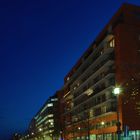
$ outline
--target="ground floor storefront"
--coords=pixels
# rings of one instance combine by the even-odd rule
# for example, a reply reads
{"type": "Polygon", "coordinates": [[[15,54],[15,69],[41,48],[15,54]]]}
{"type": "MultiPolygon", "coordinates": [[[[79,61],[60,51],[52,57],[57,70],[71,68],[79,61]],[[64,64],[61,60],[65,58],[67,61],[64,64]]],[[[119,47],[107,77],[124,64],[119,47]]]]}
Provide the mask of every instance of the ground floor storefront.
{"type": "MultiPolygon", "coordinates": [[[[70,140],[118,140],[118,135],[115,133],[110,133],[106,134],[102,133],[104,134],[100,134],[94,135],[96,134],[91,134],[88,136],[80,136],[70,140]]],[[[140,140],[140,130],[136,130],[134,131],[130,131],[126,133],[128,134],[124,134],[124,131],[121,135],[121,140],[140,140]]]]}

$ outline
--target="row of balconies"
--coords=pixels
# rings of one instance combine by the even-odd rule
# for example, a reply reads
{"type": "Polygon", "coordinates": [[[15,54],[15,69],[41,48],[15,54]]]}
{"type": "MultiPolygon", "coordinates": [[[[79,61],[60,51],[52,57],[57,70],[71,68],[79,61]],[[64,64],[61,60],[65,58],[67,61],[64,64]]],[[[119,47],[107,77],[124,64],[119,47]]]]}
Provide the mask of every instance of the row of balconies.
{"type": "MultiPolygon", "coordinates": [[[[100,72],[104,70],[104,66],[105,68],[107,65],[107,70],[111,64],[112,63],[106,63],[110,61],[110,60],[114,60],[114,53],[112,53],[110,54],[109,52],[108,56],[103,55],[105,56],[103,58],[105,59],[99,59],[99,57],[100,55],[95,53],[95,56],[93,56],[92,61],[94,60],[95,62],[94,64],[91,64],[90,60],[87,64],[90,65],[85,67],[86,72],[83,71],[81,71],[87,75],[83,76],[85,74],[81,74],[83,75],[81,76],[77,79],[81,78],[81,79],[77,84],[77,88],[75,85],[74,90],[73,92],[72,90],[69,92],[74,93],[74,97],[75,95],[74,99],[76,96],[76,94],[79,95],[78,93],[75,93],[75,91],[80,90],[81,90],[82,87],[84,88],[83,90],[89,89],[88,88],[88,87],[90,84],[90,82],[86,88],[86,86],[84,87],[82,86],[84,86],[87,81],[88,81],[93,77],[94,77],[94,81],[93,84],[97,82],[99,79],[98,80],[99,76],[98,76],[99,74],[103,76],[103,71],[102,73],[100,72]],[[95,63],[99,61],[95,61],[97,59],[101,61],[100,64],[96,65],[97,64],[95,63]],[[88,71],[89,68],[86,67],[90,67],[90,71],[89,69],[88,71]],[[97,77],[96,75],[97,73],[97,77]]],[[[110,52],[112,52],[111,49],[110,52]]],[[[80,93],[82,92],[80,91],[79,91],[80,93]]]]}
{"type": "Polygon", "coordinates": [[[107,99],[105,96],[105,94],[103,94],[103,95],[96,98],[93,98],[93,100],[89,100],[91,101],[85,103],[85,104],[80,105],[82,106],[78,106],[80,107],[72,111],[74,115],[75,114],[79,114],[86,110],[89,110],[91,108],[96,108],[101,106],[105,104],[109,101],[114,101],[115,99],[115,98],[112,94],[112,98],[111,95],[109,98],[109,95],[107,99]]]}
{"type": "MultiPolygon", "coordinates": [[[[92,82],[90,82],[87,84],[88,85],[83,87],[83,91],[81,92],[78,92],[74,93],[74,97],[73,95],[74,99],[75,101],[76,99],[80,94],[81,96],[81,93],[82,93],[88,89],[90,87],[92,86],[90,85],[94,85],[99,81],[104,78],[109,74],[111,73],[115,73],[115,70],[114,69],[110,69],[105,72],[103,72],[92,80],[92,82]]],[[[95,90],[94,89],[94,91],[95,91],[95,90]]]]}
{"type": "MultiPolygon", "coordinates": [[[[94,84],[103,77],[99,78],[99,75],[103,75],[102,74],[106,69],[110,69],[111,66],[112,68],[112,63],[109,63],[113,60],[115,59],[111,57],[113,56],[109,56],[104,60],[103,60],[101,64],[96,66],[97,67],[93,67],[92,71],[91,71],[86,75],[84,75],[86,76],[82,78],[84,79],[81,79],[79,87],[76,87],[78,88],[74,90],[76,91],[73,91],[74,96],[76,93],[77,92],[81,90],[81,88],[82,88],[86,85],[84,84],[89,84],[87,83],[93,81],[93,85],[94,84]]],[[[110,72],[112,72],[111,70],[110,72]]]]}
{"type": "Polygon", "coordinates": [[[66,123],[70,125],[74,123],[78,123],[86,120],[98,117],[102,115],[104,115],[108,113],[115,112],[116,112],[116,107],[117,109],[116,104],[116,102],[114,101],[112,101],[108,102],[108,103],[106,107],[106,109],[107,110],[101,109],[105,107],[103,106],[93,109],[93,113],[91,117],[89,114],[91,113],[89,111],[91,110],[86,111],[88,110],[85,111],[85,110],[79,114],[73,114],[72,120],[70,122],[70,120],[67,122],[66,123]]]}
{"type": "Polygon", "coordinates": [[[109,76],[109,79],[105,79],[104,81],[103,78],[101,82],[99,81],[95,86],[92,84],[88,87],[91,88],[93,91],[93,93],[88,96],[87,94],[87,99],[85,98],[83,98],[82,94],[84,95],[86,93],[84,93],[87,89],[86,88],[84,89],[81,95],[82,96],[78,98],[78,96],[77,96],[77,100],[74,100],[74,107],[75,107],[80,104],[93,96],[94,96],[106,88],[111,85],[114,85],[114,83],[115,85],[115,80],[113,80],[114,82],[112,82],[112,78],[113,79],[115,78],[113,77],[112,76],[115,76],[113,75],[112,74],[110,78],[109,76]]]}
{"type": "MultiPolygon", "coordinates": [[[[92,54],[90,51],[90,54],[86,56],[86,57],[82,59],[83,62],[81,64],[77,69],[75,73],[70,77],[66,78],[68,79],[66,84],[69,83],[71,83],[77,79],[86,68],[87,70],[87,68],[86,64],[88,63],[91,58],[92,58],[98,53],[101,55],[106,49],[110,47],[111,48],[115,46],[115,43],[110,43],[113,42],[114,42],[113,35],[109,34],[104,38],[104,40],[97,46],[99,47],[94,47],[93,51],[92,49],[92,54]]],[[[95,60],[96,59],[92,60],[95,61],[95,60]]]]}
{"type": "Polygon", "coordinates": [[[110,60],[114,60],[114,53],[115,52],[111,53],[113,50],[114,49],[109,49],[111,50],[107,53],[109,54],[104,54],[100,56],[99,54],[95,54],[98,55],[93,57],[91,63],[89,60],[89,62],[86,66],[84,71],[82,71],[81,75],[76,79],[78,80],[75,80],[71,86],[71,91],[75,90],[76,89],[81,85],[94,73],[103,66],[106,62],[110,60]]]}
{"type": "Polygon", "coordinates": [[[103,46],[95,49],[97,50],[95,51],[89,55],[87,59],[79,68],[80,69],[75,72],[75,77],[73,77],[73,81],[71,86],[70,89],[71,94],[73,94],[73,106],[71,106],[67,108],[65,108],[65,112],[72,112],[75,116],[74,110],[78,110],[76,109],[79,108],[83,107],[84,108],[79,110],[81,111],[76,111],[76,114],[80,114],[84,112],[85,110],[84,106],[86,105],[87,106],[86,110],[89,110],[89,108],[93,108],[94,106],[93,113],[94,111],[93,115],[94,117],[114,110],[113,108],[109,107],[104,111],[101,108],[102,104],[109,102],[111,101],[102,95],[102,99],[100,101],[100,97],[94,99],[94,102],[92,99],[92,103],[90,102],[89,104],[90,99],[100,93],[109,86],[113,85],[114,86],[115,84],[114,75],[110,75],[115,72],[114,71],[113,67],[114,53],[113,48],[109,48],[108,49],[107,44],[103,46]],[[85,94],[88,89],[92,89],[93,91],[93,93],[89,95],[87,93],[85,96],[85,94]],[[99,107],[96,106],[100,105],[99,106],[99,107]]]}
{"type": "Polygon", "coordinates": [[[102,122],[100,122],[93,125],[92,123],[92,125],[90,124],[89,126],[88,122],[89,124],[88,120],[86,121],[79,127],[81,129],[77,129],[76,125],[75,127],[74,125],[68,132],[67,130],[67,134],[73,133],[71,134],[78,133],[87,132],[89,129],[89,131],[93,130],[97,130],[108,127],[116,126],[116,122],[117,124],[116,120],[109,121],[105,122],[103,122],[105,124],[102,124],[102,122]]]}
{"type": "Polygon", "coordinates": [[[96,85],[94,89],[93,88],[93,93],[90,95],[85,94],[84,92],[76,98],[77,99],[70,102],[68,106],[65,106],[65,113],[70,112],[74,112],[72,111],[76,110],[76,112],[80,112],[78,111],[80,107],[81,108],[85,109],[85,106],[87,106],[91,107],[96,105],[100,103],[99,100],[99,98],[105,95],[106,96],[108,96],[104,98],[104,100],[102,98],[102,102],[105,100],[107,100],[111,98],[112,98],[113,94],[112,93],[112,88],[114,87],[115,83],[114,77],[109,77],[110,79],[109,78],[106,85],[103,81],[102,83],[100,82],[97,87],[96,85]],[[108,93],[109,91],[110,95],[106,93],[108,93]]]}

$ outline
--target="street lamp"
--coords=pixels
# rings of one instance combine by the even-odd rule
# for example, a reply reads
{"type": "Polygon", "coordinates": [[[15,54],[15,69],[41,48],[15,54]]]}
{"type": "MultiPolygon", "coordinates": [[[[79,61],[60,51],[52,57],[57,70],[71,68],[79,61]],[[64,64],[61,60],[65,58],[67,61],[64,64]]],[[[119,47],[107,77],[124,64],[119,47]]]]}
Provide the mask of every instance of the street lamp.
{"type": "Polygon", "coordinates": [[[81,130],[80,132],[81,128],[79,126],[78,128],[80,135],[80,140],[81,140],[81,130]]]}
{"type": "MultiPolygon", "coordinates": [[[[105,122],[103,121],[101,122],[102,128],[103,129],[104,128],[105,122]]],[[[104,140],[104,132],[102,130],[102,136],[103,140],[104,140]]]]}
{"type": "Polygon", "coordinates": [[[120,93],[120,88],[119,87],[115,87],[114,89],[114,93],[117,97],[120,93]]]}
{"type": "Polygon", "coordinates": [[[61,140],[63,140],[63,131],[61,129],[60,134],[60,136],[61,140]]]}
{"type": "Polygon", "coordinates": [[[115,94],[117,98],[117,130],[118,140],[122,139],[121,138],[121,134],[120,136],[121,132],[121,128],[120,127],[121,125],[119,117],[119,95],[121,91],[119,87],[115,87],[113,91],[114,95],[115,94]]]}
{"type": "Polygon", "coordinates": [[[87,131],[87,138],[85,139],[90,140],[90,121],[89,123],[90,119],[89,121],[90,117],[89,114],[86,110],[84,113],[86,114],[84,114],[86,123],[87,131]]]}
{"type": "Polygon", "coordinates": [[[31,134],[32,135],[34,135],[33,131],[31,134]]]}
{"type": "Polygon", "coordinates": [[[105,122],[103,121],[102,120],[101,125],[104,126],[105,122]]]}

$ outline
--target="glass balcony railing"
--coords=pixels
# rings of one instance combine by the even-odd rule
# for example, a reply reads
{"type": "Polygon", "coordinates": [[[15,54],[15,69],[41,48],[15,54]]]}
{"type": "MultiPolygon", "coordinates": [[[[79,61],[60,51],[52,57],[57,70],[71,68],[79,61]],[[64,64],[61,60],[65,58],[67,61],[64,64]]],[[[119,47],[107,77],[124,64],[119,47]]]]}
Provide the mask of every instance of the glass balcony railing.
{"type": "Polygon", "coordinates": [[[113,49],[113,48],[110,48],[106,50],[102,56],[101,53],[101,52],[96,54],[96,55],[92,57],[92,61],[88,61],[90,62],[86,64],[85,67],[84,66],[81,72],[80,71],[78,78],[74,79],[74,81],[76,81],[80,79],[82,77],[83,73],[86,73],[87,76],[87,72],[89,74],[88,70],[90,69],[91,65],[93,65],[97,63],[97,62],[100,63],[97,67],[95,67],[92,73],[93,73],[99,69],[103,64],[106,59],[107,58],[103,59],[105,60],[103,61],[102,60],[105,56],[106,57],[106,53],[108,54],[107,60],[110,56],[110,59],[114,60],[114,53],[112,53],[113,49]],[[108,50],[110,50],[111,49],[111,51],[108,52],[108,50]],[[103,62],[99,62],[101,61],[103,62]]]}
{"type": "Polygon", "coordinates": [[[77,118],[72,120],[74,121],[70,122],[73,123],[77,123],[82,121],[85,120],[100,116],[101,115],[103,115],[110,112],[116,112],[117,107],[116,106],[116,102],[114,101],[115,102],[110,102],[108,107],[107,108],[105,112],[101,110],[103,109],[99,108],[94,109],[94,111],[92,116],[91,118],[88,114],[90,113],[86,110],[81,111],[83,112],[73,114],[73,118],[77,118]]]}
{"type": "Polygon", "coordinates": [[[93,98],[93,99],[88,101],[83,104],[79,104],[78,108],[76,108],[73,112],[73,114],[77,114],[82,112],[91,108],[96,108],[98,106],[103,106],[101,105],[108,103],[106,102],[116,101],[116,98],[111,92],[109,97],[108,97],[104,94],[95,98],[93,98]]]}
{"type": "MultiPolygon", "coordinates": [[[[89,83],[91,84],[87,84],[89,85],[84,87],[82,92],[78,92],[74,94],[74,101],[80,99],[81,97],[82,99],[85,94],[84,95],[83,93],[87,90],[93,85],[97,85],[95,84],[100,81],[101,80],[102,80],[110,74],[113,73],[115,73],[115,70],[114,69],[110,69],[106,72],[104,72],[92,80],[93,81],[89,83]],[[83,96],[81,95],[83,94],[83,96]]],[[[92,96],[96,94],[103,89],[100,89],[101,87],[99,86],[100,87],[96,86],[98,87],[94,88],[93,94],[90,95],[92,96]]],[[[105,87],[105,84],[104,87],[102,85],[102,88],[106,88],[105,87]]],[[[86,95],[85,98],[83,99],[86,99],[86,95]]],[[[89,95],[88,99],[90,97],[89,95]]],[[[115,85],[115,80],[114,83],[115,85]]]]}
{"type": "MultiPolygon", "coordinates": [[[[108,62],[108,61],[113,60],[115,59],[111,57],[113,56],[111,56],[107,57],[104,61],[103,60],[101,64],[96,66],[92,71],[92,73],[89,72],[86,76],[86,77],[83,78],[80,83],[81,85],[75,90],[78,91],[78,89],[80,89],[83,85],[86,81],[87,82],[88,79],[92,76],[101,68],[108,62]]],[[[101,79],[102,78],[104,77],[98,76],[94,78],[94,83],[95,83],[101,79]]],[[[75,99],[78,95],[78,93],[74,91],[74,97],[75,99]]],[[[113,73],[116,71],[112,69],[113,70],[111,70],[107,72],[113,73]]]]}

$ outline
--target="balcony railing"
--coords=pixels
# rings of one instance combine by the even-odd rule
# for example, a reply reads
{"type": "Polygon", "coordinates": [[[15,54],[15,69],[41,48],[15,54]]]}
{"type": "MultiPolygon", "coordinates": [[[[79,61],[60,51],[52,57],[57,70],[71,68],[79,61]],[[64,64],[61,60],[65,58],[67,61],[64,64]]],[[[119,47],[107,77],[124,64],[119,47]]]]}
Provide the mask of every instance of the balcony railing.
{"type": "MultiPolygon", "coordinates": [[[[93,85],[95,85],[98,82],[104,78],[108,75],[112,73],[115,73],[115,70],[114,69],[109,69],[107,72],[103,72],[102,74],[93,79],[93,82],[88,84],[89,85],[84,87],[82,92],[78,92],[74,94],[74,100],[77,100],[78,99],[78,97],[80,98],[79,96],[83,94],[79,94],[84,92],[88,89],[93,85]]],[[[98,89],[96,89],[96,88],[94,89],[94,96],[98,91],[97,91],[98,89]]],[[[84,95],[84,94],[83,95],[84,95]]],[[[81,96],[82,97],[82,96],[81,96]]]]}
{"type": "Polygon", "coordinates": [[[77,114],[82,113],[82,112],[91,108],[96,108],[103,105],[103,104],[107,104],[105,103],[112,101],[116,101],[116,100],[115,96],[111,94],[112,95],[108,98],[106,97],[104,98],[103,96],[104,94],[100,96],[100,100],[97,100],[98,96],[97,98],[92,98],[94,99],[87,101],[89,102],[85,102],[85,103],[80,105],[78,108],[73,111],[73,114],[77,114]]]}
{"type": "MultiPolygon", "coordinates": [[[[103,68],[105,64],[109,61],[113,60],[115,59],[111,56],[108,56],[106,59],[101,62],[101,64],[96,66],[92,71],[92,73],[89,72],[80,82],[81,85],[78,87],[77,88],[74,92],[73,90],[74,95],[74,97],[76,93],[84,84],[85,83],[87,82],[89,78],[96,74],[96,72],[102,68],[102,66],[103,68]]],[[[98,81],[98,79],[94,79],[96,80],[94,82],[98,81]]]]}
{"type": "MultiPolygon", "coordinates": [[[[97,55],[98,51],[101,55],[102,53],[100,52],[104,52],[107,46],[108,47],[109,47],[106,42],[107,42],[111,39],[109,38],[113,38],[113,35],[110,34],[108,35],[103,39],[105,40],[102,40],[100,44],[99,43],[98,47],[97,47],[92,51],[93,52],[89,54],[91,55],[87,55],[89,56],[85,59],[87,60],[82,60],[85,62],[81,64],[77,70],[76,73],[73,74],[69,81],[68,80],[66,84],[71,83],[73,81],[78,80],[76,79],[80,76],[78,75],[82,75],[80,74],[83,73],[84,69],[86,69],[85,65],[86,65],[88,61],[89,63],[89,59],[93,57],[93,55],[94,57],[96,53],[97,55]]],[[[94,59],[93,61],[95,61],[94,59]]]]}
{"type": "MultiPolygon", "coordinates": [[[[99,63],[101,64],[99,65],[95,68],[94,69],[92,72],[93,73],[96,71],[103,65],[104,61],[101,60],[108,55],[106,54],[110,54],[113,50],[113,48],[110,48],[106,50],[102,56],[101,53],[97,54],[94,56],[93,55],[92,62],[85,66],[87,67],[83,68],[85,69],[81,71],[83,72],[81,72],[79,77],[76,79],[75,80],[73,85],[77,82],[75,81],[79,81],[84,74],[86,73],[87,76],[87,73],[90,73],[88,72],[91,66],[92,68],[93,64],[95,67],[97,62],[98,64],[100,60],[101,61],[103,62],[99,63]]],[[[112,55],[113,56],[109,55],[109,57],[113,60],[114,60],[114,56],[112,55]]],[[[105,60],[106,62],[106,57],[105,60]]],[[[74,87],[76,86],[71,86],[74,87]]]]}

